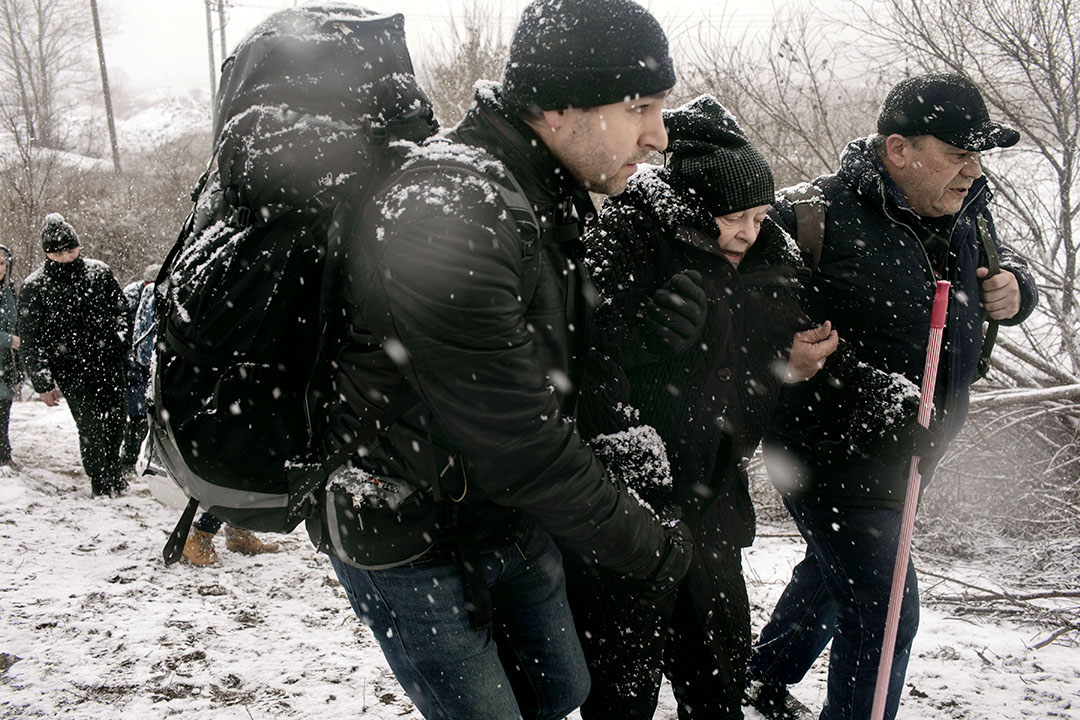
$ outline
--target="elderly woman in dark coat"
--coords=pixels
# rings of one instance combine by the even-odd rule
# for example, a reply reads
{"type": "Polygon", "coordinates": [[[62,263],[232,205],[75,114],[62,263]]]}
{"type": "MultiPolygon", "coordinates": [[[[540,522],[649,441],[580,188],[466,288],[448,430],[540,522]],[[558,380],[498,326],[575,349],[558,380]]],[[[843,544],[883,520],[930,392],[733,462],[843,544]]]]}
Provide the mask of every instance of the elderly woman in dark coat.
{"type": "MultiPolygon", "coordinates": [[[[741,549],[753,542],[755,521],[745,468],[780,397],[794,334],[801,330],[807,351],[800,356],[811,374],[837,345],[830,327],[805,331],[797,297],[800,256],[791,238],[766,216],[775,195],[771,168],[725,109],[712,97],[704,96],[665,115],[671,152],[666,168],[647,167],[635,175],[622,195],[609,199],[586,238],[588,266],[603,301],[597,313],[598,348],[606,360],[592,363],[593,372],[583,391],[582,434],[610,449],[611,433],[639,422],[655,429],[666,446],[672,481],[669,487],[655,482],[634,487],[663,515],[680,515],[696,533],[694,566],[676,597],[665,608],[638,604],[623,581],[568,556],[571,602],[593,680],[592,692],[581,711],[583,718],[652,718],[663,670],[671,679],[681,718],[741,718],[745,668],[750,650],[749,604],[741,567],[741,549]]],[[[599,453],[618,474],[619,451],[599,453]]]]}

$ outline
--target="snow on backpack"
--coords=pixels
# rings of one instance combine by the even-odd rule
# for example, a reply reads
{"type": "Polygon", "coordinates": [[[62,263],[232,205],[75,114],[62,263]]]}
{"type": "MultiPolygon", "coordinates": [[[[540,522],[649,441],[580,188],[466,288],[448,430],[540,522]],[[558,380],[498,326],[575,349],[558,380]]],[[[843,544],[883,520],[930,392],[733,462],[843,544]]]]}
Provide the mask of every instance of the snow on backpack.
{"type": "Polygon", "coordinates": [[[261,531],[290,532],[311,510],[311,492],[325,482],[325,470],[311,459],[312,439],[306,401],[320,346],[323,268],[328,233],[336,204],[368,194],[397,169],[388,145],[391,140],[423,141],[437,130],[430,101],[416,81],[405,40],[403,15],[381,15],[352,5],[331,2],[276,12],[251,32],[223,64],[212,162],[192,194],[193,208],[157,279],[157,342],[154,361],[150,445],[156,460],[191,499],[163,552],[167,563],[178,559],[198,504],[231,525],[261,531]]]}

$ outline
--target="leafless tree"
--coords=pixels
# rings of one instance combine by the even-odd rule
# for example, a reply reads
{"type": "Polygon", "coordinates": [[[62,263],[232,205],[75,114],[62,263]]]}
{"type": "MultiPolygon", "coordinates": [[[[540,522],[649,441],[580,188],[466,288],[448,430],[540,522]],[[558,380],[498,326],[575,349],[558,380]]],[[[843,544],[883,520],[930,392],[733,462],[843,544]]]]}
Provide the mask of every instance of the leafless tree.
{"type": "Polygon", "coordinates": [[[84,98],[79,91],[93,80],[86,59],[92,32],[91,19],[84,4],[75,0],[0,0],[0,77],[4,78],[3,89],[0,93],[0,109],[6,116],[18,117],[20,136],[30,139],[45,147],[62,148],[63,142],[62,114],[84,98]]]}
{"type": "Polygon", "coordinates": [[[499,0],[470,0],[458,13],[451,15],[448,27],[439,44],[428,52],[424,58],[416,58],[422,84],[432,99],[437,117],[442,125],[448,127],[460,121],[473,100],[472,86],[479,80],[500,80],[509,50],[508,40],[504,37],[503,11],[499,0]]]}
{"type": "Polygon", "coordinates": [[[792,184],[835,169],[836,159],[849,140],[869,133],[885,86],[880,75],[864,73],[849,60],[850,53],[832,32],[826,32],[829,20],[814,10],[804,7],[776,14],[767,34],[761,37],[742,36],[733,42],[725,22],[703,22],[681,39],[682,94],[712,93],[733,113],[773,165],[780,185],[792,184]]]}
{"type": "Polygon", "coordinates": [[[1080,267],[1079,199],[1075,193],[1080,161],[1080,11],[1070,0],[883,0],[856,20],[861,30],[896,53],[902,53],[921,69],[960,72],[974,79],[994,113],[1023,132],[1019,148],[988,158],[986,169],[1000,202],[999,225],[1028,254],[1042,290],[1041,307],[1048,322],[1027,325],[1027,345],[1042,364],[1056,370],[1046,384],[1080,383],[1080,299],[1077,295],[1080,267]]]}
{"type": "Polygon", "coordinates": [[[26,259],[36,244],[30,241],[39,227],[49,198],[61,174],[70,175],[79,171],[59,169],[56,152],[65,149],[68,130],[63,121],[65,113],[87,97],[84,90],[92,91],[90,67],[85,61],[92,33],[90,18],[85,6],[76,0],[0,0],[0,132],[7,136],[9,152],[0,158],[0,201],[6,209],[0,228],[11,248],[26,259]]]}

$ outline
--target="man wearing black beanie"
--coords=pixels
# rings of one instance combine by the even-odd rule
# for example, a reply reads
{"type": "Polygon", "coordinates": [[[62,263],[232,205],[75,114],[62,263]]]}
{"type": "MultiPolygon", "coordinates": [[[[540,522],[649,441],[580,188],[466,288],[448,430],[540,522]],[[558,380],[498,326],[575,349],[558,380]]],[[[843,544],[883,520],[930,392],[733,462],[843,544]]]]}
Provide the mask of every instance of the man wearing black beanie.
{"type": "Polygon", "coordinates": [[[75,229],[57,213],[47,215],[42,232],[42,246],[47,256],[44,264],[25,279],[19,298],[19,328],[25,366],[31,383],[47,406],[57,406],[62,391],[77,425],[84,469],[90,478],[93,496],[121,494],[128,484],[121,474],[119,454],[126,412],[124,364],[129,330],[126,319],[126,303],[121,289],[110,268],[102,262],[81,257],[81,245],[75,229]]]}
{"type": "MultiPolygon", "coordinates": [[[[340,401],[328,412],[327,450],[346,446],[359,424],[375,424],[400,405],[405,408],[377,443],[332,475],[321,521],[308,526],[313,540],[328,554],[356,614],[371,628],[399,682],[425,717],[462,720],[563,719],[586,698],[590,681],[567,604],[561,556],[555,542],[629,578],[645,600],[663,597],[678,584],[691,562],[688,533],[680,523],[663,524],[624,487],[610,480],[571,422],[588,342],[592,297],[580,258],[580,233],[593,208],[587,191],[618,193],[644,157],[668,144],[660,109],[676,79],[665,36],[655,18],[630,0],[537,0],[526,8],[514,37],[503,84],[479,83],[471,110],[457,127],[408,151],[401,170],[344,228],[343,251],[332,269],[344,318],[328,330],[340,401]],[[353,481],[428,489],[443,520],[411,557],[374,567],[350,539],[369,537],[358,516],[353,481]]],[[[388,548],[403,540],[388,529],[378,541],[388,548]]]]}

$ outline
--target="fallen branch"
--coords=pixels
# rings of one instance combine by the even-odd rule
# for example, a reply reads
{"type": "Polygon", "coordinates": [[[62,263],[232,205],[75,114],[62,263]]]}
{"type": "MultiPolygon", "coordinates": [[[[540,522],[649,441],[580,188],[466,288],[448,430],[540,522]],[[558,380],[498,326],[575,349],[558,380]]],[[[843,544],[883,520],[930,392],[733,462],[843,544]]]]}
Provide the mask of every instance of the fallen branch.
{"type": "Polygon", "coordinates": [[[1060,637],[1068,632],[1080,630],[1080,625],[1074,623],[1060,628],[1055,631],[1045,639],[1034,645],[1032,649],[1041,649],[1051,644],[1060,637]]]}
{"type": "Polygon", "coordinates": [[[938,596],[937,599],[947,599],[954,598],[960,600],[976,601],[1003,600],[1014,602],[1024,602],[1041,599],[1060,598],[1080,598],[1080,590],[1041,591],[1041,592],[1018,594],[992,590],[947,576],[920,569],[920,574],[951,582],[983,593],[982,596],[965,595],[961,596],[938,596]]]}
{"type": "Polygon", "coordinates": [[[1012,404],[1031,403],[1046,401],[1069,400],[1080,400],[1080,384],[1071,384],[1054,387],[1029,390],[1003,390],[974,394],[970,397],[970,404],[973,409],[990,405],[1000,406],[1012,404]]]}

